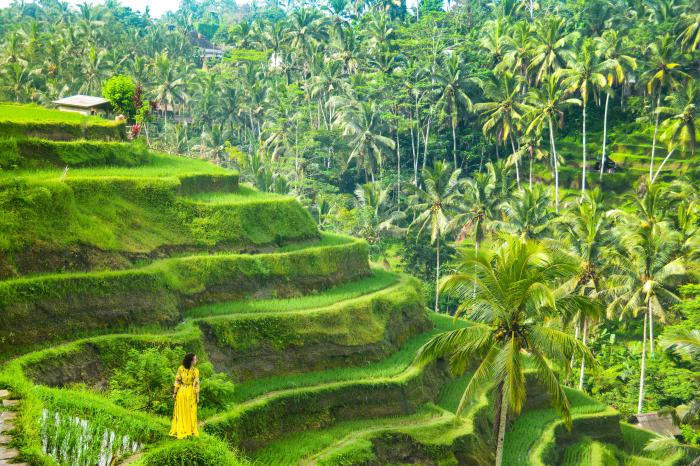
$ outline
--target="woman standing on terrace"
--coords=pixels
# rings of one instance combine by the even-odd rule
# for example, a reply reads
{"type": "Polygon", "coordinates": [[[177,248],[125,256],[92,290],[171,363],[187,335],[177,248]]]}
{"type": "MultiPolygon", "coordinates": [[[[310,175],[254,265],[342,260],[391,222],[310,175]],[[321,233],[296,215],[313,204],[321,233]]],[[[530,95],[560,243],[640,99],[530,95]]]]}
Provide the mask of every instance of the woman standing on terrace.
{"type": "Polygon", "coordinates": [[[179,439],[185,438],[192,435],[199,436],[197,425],[197,405],[199,401],[200,384],[199,377],[199,371],[195,366],[197,362],[197,356],[193,353],[187,353],[184,358],[182,364],[178,369],[174,386],[173,397],[175,403],[172,423],[170,435],[179,439]]]}

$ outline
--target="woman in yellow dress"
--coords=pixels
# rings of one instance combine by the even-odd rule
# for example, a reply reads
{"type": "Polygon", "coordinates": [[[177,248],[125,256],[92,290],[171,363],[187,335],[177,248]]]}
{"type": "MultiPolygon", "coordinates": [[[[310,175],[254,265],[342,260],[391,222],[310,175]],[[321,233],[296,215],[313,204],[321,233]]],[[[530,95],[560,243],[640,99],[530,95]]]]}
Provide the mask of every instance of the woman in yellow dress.
{"type": "Polygon", "coordinates": [[[200,383],[198,370],[195,366],[197,362],[197,356],[193,353],[187,353],[184,358],[182,364],[178,369],[174,386],[173,396],[175,403],[170,435],[178,439],[182,439],[192,435],[199,436],[197,424],[197,405],[199,401],[200,383]]]}

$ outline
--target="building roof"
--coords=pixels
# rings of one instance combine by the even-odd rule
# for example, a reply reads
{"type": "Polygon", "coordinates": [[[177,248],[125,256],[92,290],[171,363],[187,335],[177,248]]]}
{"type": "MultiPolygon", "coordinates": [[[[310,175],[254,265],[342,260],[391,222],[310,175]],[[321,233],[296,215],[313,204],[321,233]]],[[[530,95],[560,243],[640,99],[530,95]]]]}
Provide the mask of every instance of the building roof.
{"type": "Polygon", "coordinates": [[[109,103],[109,101],[103,98],[99,97],[83,95],[76,95],[60,99],[53,102],[54,104],[73,107],[84,108],[91,108],[105,105],[109,103]]]}
{"type": "Polygon", "coordinates": [[[646,414],[639,414],[636,416],[640,427],[654,432],[663,436],[673,436],[680,435],[681,433],[680,429],[676,426],[671,415],[671,414],[648,413],[646,414]]]}

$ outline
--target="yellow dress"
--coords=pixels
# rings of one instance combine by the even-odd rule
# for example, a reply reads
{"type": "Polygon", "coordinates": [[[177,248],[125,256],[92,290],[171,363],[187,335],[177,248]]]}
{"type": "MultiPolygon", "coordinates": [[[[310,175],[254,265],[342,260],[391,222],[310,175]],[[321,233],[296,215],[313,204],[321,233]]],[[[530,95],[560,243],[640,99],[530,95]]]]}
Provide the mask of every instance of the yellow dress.
{"type": "Polygon", "coordinates": [[[180,366],[177,372],[175,384],[177,391],[171,428],[170,435],[179,439],[187,437],[191,435],[199,436],[197,424],[197,396],[200,389],[199,372],[197,368],[186,369],[184,366],[180,366]]]}

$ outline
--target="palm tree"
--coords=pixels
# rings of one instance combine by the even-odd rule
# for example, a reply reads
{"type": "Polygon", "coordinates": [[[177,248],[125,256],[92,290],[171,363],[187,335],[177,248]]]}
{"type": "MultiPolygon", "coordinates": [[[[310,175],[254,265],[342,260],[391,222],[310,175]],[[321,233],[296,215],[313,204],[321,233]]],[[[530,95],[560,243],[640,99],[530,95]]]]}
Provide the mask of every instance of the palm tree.
{"type": "Polygon", "coordinates": [[[652,185],[654,183],[666,163],[673,154],[675,150],[679,147],[683,150],[688,146],[694,154],[696,142],[696,136],[697,128],[695,123],[698,110],[697,106],[698,96],[699,95],[698,86],[696,81],[690,81],[683,92],[674,93],[666,99],[672,104],[668,107],[661,107],[657,108],[657,113],[670,113],[672,116],[665,121],[661,138],[668,141],[668,152],[651,180],[652,185]]]}
{"type": "Polygon", "coordinates": [[[570,93],[578,92],[581,98],[580,103],[582,107],[583,116],[582,141],[582,166],[581,189],[582,193],[585,193],[586,187],[587,162],[586,133],[586,116],[587,104],[590,96],[597,89],[603,89],[607,82],[604,72],[604,67],[599,60],[594,48],[593,40],[587,39],[583,43],[577,56],[569,62],[569,68],[560,70],[564,78],[562,84],[570,93]]]}
{"type": "Polygon", "coordinates": [[[700,13],[686,13],[682,15],[686,26],[678,38],[685,50],[690,51],[696,50],[700,45],[700,13]]]}
{"type": "Polygon", "coordinates": [[[106,59],[107,51],[103,49],[98,49],[94,45],[88,52],[82,67],[82,83],[80,90],[86,94],[97,95],[101,95],[102,82],[107,76],[108,71],[112,64],[109,60],[106,59]]]}
{"type": "MultiPolygon", "coordinates": [[[[593,302],[597,301],[602,290],[601,279],[607,264],[606,256],[610,242],[610,234],[611,222],[602,207],[603,200],[599,188],[586,193],[584,197],[578,199],[573,208],[560,221],[566,229],[565,243],[570,253],[578,263],[578,271],[572,282],[573,288],[577,293],[589,297],[593,302]]],[[[585,346],[591,324],[600,317],[600,306],[592,306],[585,309],[576,316],[576,334],[582,334],[582,342],[585,346]]],[[[581,363],[578,389],[583,390],[585,370],[585,359],[581,363]]]]}
{"type": "Polygon", "coordinates": [[[617,313],[622,318],[629,316],[635,317],[642,311],[644,315],[642,348],[638,404],[637,413],[643,413],[644,389],[646,371],[647,329],[649,329],[649,337],[653,342],[653,320],[654,314],[664,320],[667,307],[670,303],[678,302],[679,298],[671,291],[671,284],[674,279],[685,274],[685,269],[682,258],[678,256],[679,246],[679,234],[664,221],[653,223],[639,221],[631,223],[622,223],[616,236],[622,249],[610,257],[617,271],[610,276],[606,292],[612,297],[607,309],[609,314],[617,313]]]}
{"type": "Polygon", "coordinates": [[[349,136],[351,151],[348,161],[356,160],[358,169],[364,167],[366,182],[369,174],[374,182],[375,167],[379,166],[381,172],[383,155],[394,149],[395,145],[393,140],[381,134],[381,128],[379,110],[374,102],[360,102],[339,97],[333,97],[328,103],[339,110],[336,114],[335,124],[342,129],[344,135],[349,136]]]}
{"type": "Polygon", "coordinates": [[[598,45],[598,53],[606,60],[601,64],[607,70],[607,83],[604,115],[602,155],[600,169],[600,182],[602,180],[606,159],[607,135],[607,123],[609,99],[612,93],[612,87],[616,84],[624,84],[629,73],[637,68],[637,64],[636,59],[625,53],[626,51],[618,32],[614,30],[606,30],[601,36],[594,39],[598,45]]]}
{"type": "Polygon", "coordinates": [[[664,93],[676,87],[680,78],[684,78],[689,79],[690,77],[680,69],[680,63],[676,62],[676,51],[675,44],[670,36],[667,34],[658,39],[648,47],[648,52],[649,58],[647,64],[647,71],[642,75],[642,79],[647,82],[647,89],[650,94],[656,93],[656,107],[655,111],[656,115],[655,121],[649,172],[649,179],[651,183],[653,179],[654,160],[661,112],[658,112],[664,93]]]}
{"type": "Polygon", "coordinates": [[[371,249],[375,249],[384,235],[398,231],[396,227],[396,222],[406,216],[401,212],[393,209],[391,203],[390,195],[391,191],[391,187],[383,188],[377,182],[358,185],[355,192],[357,206],[355,210],[358,216],[359,235],[366,239],[371,249]]]}
{"type": "Polygon", "coordinates": [[[528,185],[531,189],[533,185],[533,160],[542,160],[549,157],[549,152],[544,149],[542,145],[542,141],[541,128],[538,128],[526,134],[522,138],[520,146],[513,155],[509,158],[508,163],[512,165],[518,163],[527,155],[529,156],[529,166],[528,185]]]}
{"type": "Polygon", "coordinates": [[[458,199],[458,194],[460,169],[453,170],[449,163],[437,161],[432,169],[428,168],[423,169],[423,188],[416,188],[410,203],[411,207],[417,214],[410,227],[418,228],[417,237],[419,239],[426,227],[430,228],[431,244],[436,244],[436,281],[435,312],[439,312],[440,248],[440,240],[450,228],[450,217],[454,212],[458,199]]]}
{"type": "Polygon", "coordinates": [[[486,171],[474,173],[473,178],[466,180],[464,190],[462,202],[457,205],[459,213],[455,214],[451,222],[454,228],[458,230],[457,241],[463,241],[469,234],[473,237],[475,253],[478,253],[479,246],[485,238],[485,234],[490,228],[490,224],[497,218],[498,206],[500,199],[498,195],[497,177],[493,163],[489,162],[486,166],[486,171]]]}
{"type": "Polygon", "coordinates": [[[186,91],[186,82],[178,73],[175,66],[170,60],[167,51],[158,55],[155,60],[154,66],[154,70],[156,86],[153,90],[154,99],[162,105],[164,110],[164,131],[167,135],[167,116],[169,107],[174,111],[175,105],[185,100],[187,96],[186,91]]]}
{"type": "Polygon", "coordinates": [[[501,63],[504,57],[506,46],[508,23],[506,18],[498,18],[498,19],[487,22],[482,29],[484,34],[479,43],[486,50],[487,54],[491,59],[491,63],[494,67],[501,63]]]}
{"type": "Polygon", "coordinates": [[[529,69],[537,69],[535,78],[538,83],[543,81],[546,76],[564,67],[573,57],[573,53],[571,49],[572,44],[578,39],[578,33],[564,33],[565,27],[565,22],[563,18],[551,16],[545,19],[538,20],[534,26],[534,32],[532,58],[529,69]]]}
{"type": "Polygon", "coordinates": [[[557,315],[561,310],[574,308],[584,300],[559,291],[559,284],[575,272],[575,267],[567,258],[547,248],[540,242],[511,237],[494,250],[481,250],[478,255],[468,251],[460,262],[459,272],[444,278],[442,290],[455,293],[461,299],[456,316],[465,316],[473,323],[467,327],[442,333],[434,337],[419,350],[418,359],[424,362],[440,357],[448,357],[452,373],[462,374],[473,361],[480,361],[463,394],[457,410],[457,416],[461,414],[470,400],[481,390],[493,387],[497,423],[496,466],[501,466],[503,457],[503,444],[509,411],[516,416],[520,414],[526,400],[525,359],[532,363],[536,376],[551,396],[552,403],[570,429],[571,419],[567,397],[550,365],[552,361],[563,362],[577,354],[592,362],[591,353],[576,339],[564,332],[543,324],[546,318],[557,315]]]}
{"type": "Polygon", "coordinates": [[[507,51],[504,56],[502,61],[498,66],[506,67],[511,71],[520,75],[526,86],[529,81],[528,73],[532,52],[532,25],[524,19],[515,24],[511,31],[511,34],[505,38],[506,48],[507,51]]]}
{"type": "Polygon", "coordinates": [[[558,121],[560,127],[563,123],[564,114],[562,108],[568,104],[577,103],[577,99],[570,99],[565,97],[565,93],[557,77],[552,75],[546,78],[541,86],[532,88],[529,93],[527,98],[532,108],[532,120],[527,129],[528,133],[539,130],[545,122],[549,129],[551,157],[553,163],[555,180],[555,204],[556,212],[559,213],[559,183],[558,162],[555,143],[553,120],[558,121]]]}
{"type": "MultiPolygon", "coordinates": [[[[522,82],[520,78],[508,71],[503,71],[494,76],[492,80],[486,82],[483,87],[485,95],[489,101],[473,105],[475,110],[481,113],[484,119],[483,130],[484,135],[494,134],[497,144],[502,142],[506,144],[510,139],[512,153],[517,152],[513,134],[516,130],[517,123],[531,107],[522,102],[520,92],[522,82]]],[[[516,179],[519,187],[520,181],[518,164],[515,162],[516,172],[516,179]]]]}
{"type": "Polygon", "coordinates": [[[454,167],[458,167],[457,156],[457,148],[456,129],[459,121],[460,109],[471,110],[472,102],[465,89],[465,81],[462,76],[462,72],[460,60],[457,54],[452,54],[449,58],[445,59],[441,67],[433,74],[432,78],[439,87],[439,96],[436,103],[437,107],[443,111],[445,115],[449,116],[452,133],[453,149],[452,147],[454,167]]]}
{"type": "Polygon", "coordinates": [[[551,199],[546,187],[538,184],[529,189],[529,187],[515,193],[512,198],[502,203],[500,207],[505,216],[505,220],[497,222],[503,230],[516,234],[525,239],[543,239],[557,215],[550,209],[551,199]]]}

